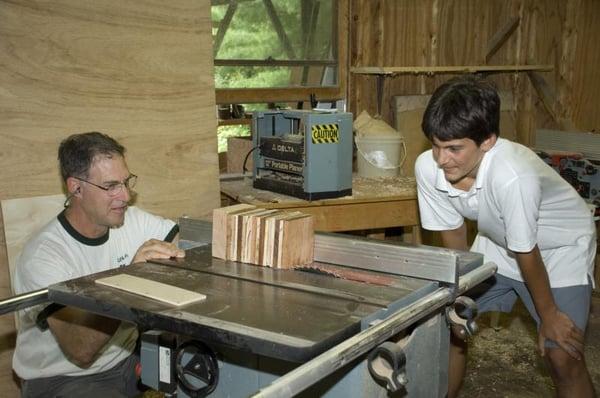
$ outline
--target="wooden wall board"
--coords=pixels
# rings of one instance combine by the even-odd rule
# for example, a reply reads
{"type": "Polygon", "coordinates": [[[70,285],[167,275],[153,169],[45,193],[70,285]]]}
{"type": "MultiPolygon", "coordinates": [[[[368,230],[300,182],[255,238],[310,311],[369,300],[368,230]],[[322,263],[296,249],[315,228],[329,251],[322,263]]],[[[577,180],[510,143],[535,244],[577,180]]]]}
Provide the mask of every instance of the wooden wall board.
{"type": "MultiPolygon", "coordinates": [[[[542,127],[555,129],[565,125],[571,118],[575,127],[584,130],[598,130],[600,115],[596,110],[599,101],[596,94],[600,88],[600,72],[596,66],[600,52],[598,41],[589,39],[600,34],[597,22],[600,12],[600,3],[593,0],[472,0],[456,2],[435,0],[415,1],[384,1],[352,0],[350,67],[396,67],[483,64],[489,41],[506,22],[520,17],[520,25],[490,60],[493,65],[542,64],[554,64],[554,71],[542,74],[557,95],[557,113],[561,119],[556,121],[548,113],[525,75],[513,73],[492,76],[502,90],[512,91],[515,102],[515,136],[518,141],[529,145],[536,129],[542,127]]],[[[388,123],[393,124],[394,109],[392,97],[429,94],[452,75],[437,74],[430,76],[399,76],[385,79],[381,114],[388,123]]],[[[376,77],[351,74],[349,102],[350,110],[358,115],[364,109],[374,115],[377,109],[376,77]]]]}
{"type": "Polygon", "coordinates": [[[97,279],[96,278],[95,283],[121,290],[134,294],[146,297],[178,307],[182,306],[206,299],[206,295],[197,292],[184,289],[171,285],[127,274],[120,274],[97,279]]]}
{"type": "MultiPolygon", "coordinates": [[[[127,147],[127,160],[131,171],[139,175],[137,206],[170,218],[205,215],[219,205],[219,192],[214,84],[212,58],[210,0],[183,0],[172,2],[99,0],[91,1],[66,0],[50,2],[24,1],[0,3],[0,55],[3,61],[0,72],[0,200],[62,193],[56,158],[58,143],[70,133],[98,130],[112,135],[127,147]]],[[[14,335],[11,316],[0,319],[0,329],[9,331],[0,337],[0,358],[9,358],[14,335]]],[[[0,296],[10,296],[4,234],[0,234],[0,296]]],[[[11,396],[12,373],[8,361],[0,369],[0,380],[6,380],[4,396],[11,396]]]]}
{"type": "Polygon", "coordinates": [[[600,99],[599,95],[600,89],[600,51],[598,41],[600,34],[600,2],[589,0],[583,2],[576,25],[579,31],[573,64],[577,69],[573,72],[572,97],[573,119],[577,127],[583,131],[592,131],[600,133],[600,112],[598,112],[600,99]]]}
{"type": "Polygon", "coordinates": [[[248,156],[246,163],[246,170],[252,173],[253,163],[253,156],[247,154],[253,149],[253,144],[252,137],[229,137],[227,140],[227,173],[242,173],[246,156],[248,156]]]}
{"type": "Polygon", "coordinates": [[[22,198],[1,200],[1,207],[8,262],[9,278],[12,278],[17,259],[29,238],[38,231],[55,217],[64,209],[65,195],[61,194],[58,195],[43,196],[28,198],[22,198]]]}

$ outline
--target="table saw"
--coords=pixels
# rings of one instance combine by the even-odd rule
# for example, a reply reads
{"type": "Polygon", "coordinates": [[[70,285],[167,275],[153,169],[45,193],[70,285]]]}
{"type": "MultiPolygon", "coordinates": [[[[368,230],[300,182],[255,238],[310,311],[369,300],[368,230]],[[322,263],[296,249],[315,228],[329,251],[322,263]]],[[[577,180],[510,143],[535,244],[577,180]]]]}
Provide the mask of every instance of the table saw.
{"type": "Polygon", "coordinates": [[[459,316],[455,305],[473,306],[460,294],[494,274],[496,267],[491,263],[484,264],[481,255],[429,247],[398,244],[339,234],[317,234],[315,240],[315,263],[301,269],[279,270],[217,259],[211,256],[210,224],[183,219],[181,223],[181,245],[188,248],[184,259],[153,261],[91,275],[49,286],[46,300],[137,324],[140,330],[142,382],[148,386],[178,396],[277,397],[292,396],[387,397],[390,392],[413,397],[444,397],[447,391],[449,342],[451,329],[466,336],[475,330],[472,318],[459,316]],[[94,283],[98,278],[124,273],[206,294],[207,300],[179,307],[94,283]]]}

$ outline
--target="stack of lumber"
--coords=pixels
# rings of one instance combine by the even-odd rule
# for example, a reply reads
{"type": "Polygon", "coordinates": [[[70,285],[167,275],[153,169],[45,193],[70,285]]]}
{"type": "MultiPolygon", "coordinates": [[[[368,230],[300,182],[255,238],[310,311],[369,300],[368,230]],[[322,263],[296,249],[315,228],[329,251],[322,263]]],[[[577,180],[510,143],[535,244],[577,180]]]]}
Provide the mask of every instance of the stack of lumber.
{"type": "Polygon", "coordinates": [[[265,209],[246,204],[240,204],[213,210],[213,234],[212,255],[217,258],[277,268],[287,269],[297,266],[313,263],[314,243],[313,216],[296,211],[288,212],[271,209],[265,209]]]}

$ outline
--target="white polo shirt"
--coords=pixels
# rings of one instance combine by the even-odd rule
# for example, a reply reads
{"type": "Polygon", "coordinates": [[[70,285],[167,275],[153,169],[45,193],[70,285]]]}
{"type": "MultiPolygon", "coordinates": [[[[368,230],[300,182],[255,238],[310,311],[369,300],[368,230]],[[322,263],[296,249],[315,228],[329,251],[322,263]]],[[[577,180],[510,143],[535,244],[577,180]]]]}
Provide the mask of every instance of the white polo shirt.
{"type": "Polygon", "coordinates": [[[592,215],[586,204],[571,185],[527,147],[499,137],[493,149],[484,154],[474,184],[468,192],[454,188],[445,178],[443,170],[438,167],[430,150],[423,153],[418,157],[415,167],[421,221],[424,229],[438,231],[455,229],[463,225],[464,219],[477,220],[478,234],[471,250],[484,254],[485,261],[494,261],[498,266],[498,273],[512,279],[523,280],[513,252],[528,252],[538,245],[549,276],[551,287],[561,287],[587,284],[589,274],[592,281],[596,246],[596,232],[592,215]]]}

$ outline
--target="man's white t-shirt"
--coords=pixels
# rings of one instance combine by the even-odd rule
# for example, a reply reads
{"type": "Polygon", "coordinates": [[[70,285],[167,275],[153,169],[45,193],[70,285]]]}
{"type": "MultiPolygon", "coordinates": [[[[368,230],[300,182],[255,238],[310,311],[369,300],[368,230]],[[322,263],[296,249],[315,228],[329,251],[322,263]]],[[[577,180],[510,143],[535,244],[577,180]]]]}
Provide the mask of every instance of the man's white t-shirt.
{"type": "Polygon", "coordinates": [[[471,250],[484,254],[485,260],[495,262],[501,275],[517,280],[523,280],[513,252],[528,252],[538,245],[549,276],[551,288],[588,284],[588,274],[593,279],[594,260],[596,249],[596,232],[591,212],[583,199],[561,176],[527,147],[499,137],[493,148],[485,154],[480,164],[475,183],[468,192],[454,188],[445,178],[443,170],[438,167],[430,150],[423,153],[418,157],[415,167],[421,220],[423,228],[436,231],[456,229],[463,224],[464,219],[477,220],[478,234],[471,250]]]}
{"type": "MultiPolygon", "coordinates": [[[[68,222],[62,213],[48,224],[26,244],[17,262],[13,279],[13,286],[15,293],[20,294],[44,288],[63,281],[127,265],[132,261],[139,247],[146,241],[153,238],[163,240],[176,223],[150,214],[135,207],[131,207],[126,210],[123,226],[109,230],[105,236],[95,239],[89,239],[79,234],[68,222]]],[[[98,358],[89,368],[83,369],[68,360],[62,352],[50,330],[41,331],[35,324],[36,316],[45,306],[39,305],[19,312],[19,328],[13,362],[13,368],[20,377],[26,380],[60,375],[75,376],[98,373],[112,368],[133,352],[138,334],[135,325],[122,323],[98,358]]]]}

